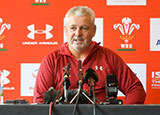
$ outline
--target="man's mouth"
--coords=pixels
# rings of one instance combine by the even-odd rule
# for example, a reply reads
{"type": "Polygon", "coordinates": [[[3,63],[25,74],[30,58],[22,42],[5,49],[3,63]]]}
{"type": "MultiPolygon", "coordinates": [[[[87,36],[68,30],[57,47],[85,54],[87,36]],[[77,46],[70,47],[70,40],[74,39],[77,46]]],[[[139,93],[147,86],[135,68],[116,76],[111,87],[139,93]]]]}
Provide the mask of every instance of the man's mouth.
{"type": "Polygon", "coordinates": [[[74,41],[83,41],[83,38],[74,38],[73,42],[74,41]]]}
{"type": "Polygon", "coordinates": [[[82,44],[83,42],[83,40],[81,39],[76,39],[73,41],[77,44],[82,44]]]}
{"type": "Polygon", "coordinates": [[[74,41],[84,41],[81,39],[74,39],[74,41]]]}

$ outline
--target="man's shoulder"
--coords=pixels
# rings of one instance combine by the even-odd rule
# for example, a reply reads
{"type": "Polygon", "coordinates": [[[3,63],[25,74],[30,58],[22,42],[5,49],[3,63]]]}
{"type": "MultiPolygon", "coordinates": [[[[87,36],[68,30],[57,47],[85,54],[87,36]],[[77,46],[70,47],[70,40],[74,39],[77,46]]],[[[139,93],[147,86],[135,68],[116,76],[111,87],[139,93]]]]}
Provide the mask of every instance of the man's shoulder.
{"type": "Polygon", "coordinates": [[[62,53],[64,49],[65,49],[63,45],[61,46],[57,49],[50,52],[44,57],[45,59],[48,58],[46,59],[51,58],[56,58],[64,54],[62,53]]]}
{"type": "Polygon", "coordinates": [[[118,59],[122,58],[121,57],[111,49],[103,46],[99,46],[99,45],[95,47],[97,47],[96,50],[97,48],[96,55],[102,55],[100,56],[104,57],[109,60],[118,59]]]}
{"type": "Polygon", "coordinates": [[[51,51],[50,54],[49,52],[47,56],[57,56],[62,55],[66,52],[63,51],[65,51],[65,47],[63,45],[61,46],[57,49],[53,51],[51,51]]]}
{"type": "Polygon", "coordinates": [[[105,54],[115,54],[115,52],[110,49],[106,47],[97,45],[96,48],[97,46],[98,52],[105,54]]]}

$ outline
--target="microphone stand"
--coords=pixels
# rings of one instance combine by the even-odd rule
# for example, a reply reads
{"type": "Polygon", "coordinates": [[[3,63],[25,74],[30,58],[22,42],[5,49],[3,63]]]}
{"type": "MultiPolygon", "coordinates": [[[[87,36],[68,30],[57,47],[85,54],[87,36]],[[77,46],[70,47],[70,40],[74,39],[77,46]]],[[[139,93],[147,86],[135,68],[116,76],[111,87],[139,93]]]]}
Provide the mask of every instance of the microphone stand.
{"type": "Polygon", "coordinates": [[[93,103],[94,101],[93,105],[94,103],[93,114],[94,115],[96,115],[96,99],[94,90],[95,86],[95,80],[91,79],[93,80],[89,80],[91,81],[88,83],[89,88],[90,86],[90,92],[89,90],[90,94],[90,97],[94,98],[93,99],[93,103]]]}
{"type": "Polygon", "coordinates": [[[81,63],[82,63],[80,59],[78,62],[78,74],[79,78],[78,85],[78,92],[77,93],[70,102],[70,104],[76,99],[75,107],[73,111],[73,115],[74,115],[77,107],[80,95],[81,94],[82,94],[93,104],[95,104],[95,102],[94,102],[84,93],[83,88],[83,76],[81,63]],[[76,98],[77,96],[77,100],[76,98]]]}
{"type": "MultiPolygon", "coordinates": [[[[78,74],[79,78],[78,85],[78,91],[76,95],[74,96],[70,102],[70,105],[75,99],[75,98],[81,94],[82,94],[93,104],[95,103],[84,93],[83,86],[83,76],[81,64],[81,60],[79,60],[78,63],[78,72],[79,70],[78,74]]],[[[78,100],[78,99],[77,98],[77,100],[78,100]]]]}
{"type": "Polygon", "coordinates": [[[64,102],[67,103],[68,101],[68,90],[67,92],[69,85],[70,87],[69,74],[70,64],[69,62],[66,68],[65,67],[64,80],[64,84],[63,82],[64,88],[64,102]]]}

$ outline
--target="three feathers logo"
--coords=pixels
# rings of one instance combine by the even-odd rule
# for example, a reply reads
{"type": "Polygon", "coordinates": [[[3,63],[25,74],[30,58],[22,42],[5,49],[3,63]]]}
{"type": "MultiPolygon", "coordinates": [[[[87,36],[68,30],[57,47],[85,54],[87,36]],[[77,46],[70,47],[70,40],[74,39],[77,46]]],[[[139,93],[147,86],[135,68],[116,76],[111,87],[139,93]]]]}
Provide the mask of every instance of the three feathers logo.
{"type": "MultiPolygon", "coordinates": [[[[5,37],[5,35],[3,34],[5,30],[10,30],[11,28],[11,24],[5,23],[3,23],[3,19],[1,17],[0,19],[0,41],[4,39],[5,37]]],[[[4,46],[4,44],[0,42],[0,51],[4,51],[7,50],[3,48],[4,46]]]]}
{"type": "Polygon", "coordinates": [[[140,29],[140,25],[138,24],[132,23],[132,22],[131,18],[127,17],[125,17],[122,19],[122,23],[118,23],[113,25],[113,29],[115,30],[119,30],[121,32],[120,39],[122,39],[124,42],[124,44],[121,44],[121,49],[118,49],[118,51],[135,51],[135,49],[133,49],[133,47],[132,43],[128,42],[134,38],[134,34],[133,36],[132,33],[134,30],[138,30],[140,29]]]}

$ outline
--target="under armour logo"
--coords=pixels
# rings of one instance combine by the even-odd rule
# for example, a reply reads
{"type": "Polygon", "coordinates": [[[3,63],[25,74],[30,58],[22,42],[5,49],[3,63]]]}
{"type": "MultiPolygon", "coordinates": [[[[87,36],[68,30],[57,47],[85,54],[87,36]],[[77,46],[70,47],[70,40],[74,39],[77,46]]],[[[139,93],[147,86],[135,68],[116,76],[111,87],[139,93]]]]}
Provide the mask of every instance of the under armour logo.
{"type": "Polygon", "coordinates": [[[2,70],[4,71],[0,71],[0,82],[1,80],[0,85],[4,86],[3,85],[10,83],[10,80],[6,77],[9,76],[10,72],[7,70],[2,70]]]}
{"type": "Polygon", "coordinates": [[[103,67],[101,66],[95,66],[95,69],[98,70],[102,71],[103,69],[103,67]]]}
{"type": "Polygon", "coordinates": [[[53,26],[46,24],[46,30],[35,30],[35,25],[33,24],[28,26],[27,25],[28,30],[32,31],[27,35],[28,38],[33,39],[35,38],[35,34],[44,34],[45,32],[46,35],[46,39],[49,39],[53,37],[53,36],[50,32],[53,28],[53,26]]]}

